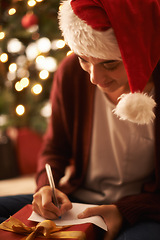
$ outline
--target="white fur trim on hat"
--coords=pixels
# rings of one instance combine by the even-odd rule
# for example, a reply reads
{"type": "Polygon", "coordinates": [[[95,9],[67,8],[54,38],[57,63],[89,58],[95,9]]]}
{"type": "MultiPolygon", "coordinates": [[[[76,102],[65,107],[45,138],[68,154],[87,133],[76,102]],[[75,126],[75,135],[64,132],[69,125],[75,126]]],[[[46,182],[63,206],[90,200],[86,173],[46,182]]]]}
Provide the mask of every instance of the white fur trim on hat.
{"type": "Polygon", "coordinates": [[[134,92],[136,93],[122,94],[119,99],[121,99],[120,100],[117,105],[113,112],[123,120],[128,120],[135,123],[140,124],[148,124],[152,122],[154,120],[155,116],[153,110],[156,105],[154,99],[146,94],[140,93],[134,92]]]}
{"type": "Polygon", "coordinates": [[[62,32],[65,41],[74,52],[79,55],[84,56],[89,56],[102,59],[108,59],[121,60],[121,55],[115,35],[113,29],[111,28],[105,31],[98,31],[93,29],[82,20],[74,13],[70,4],[70,0],[66,0],[68,1],[63,1],[62,5],[61,5],[58,17],[59,17],[59,26],[62,32]]]}

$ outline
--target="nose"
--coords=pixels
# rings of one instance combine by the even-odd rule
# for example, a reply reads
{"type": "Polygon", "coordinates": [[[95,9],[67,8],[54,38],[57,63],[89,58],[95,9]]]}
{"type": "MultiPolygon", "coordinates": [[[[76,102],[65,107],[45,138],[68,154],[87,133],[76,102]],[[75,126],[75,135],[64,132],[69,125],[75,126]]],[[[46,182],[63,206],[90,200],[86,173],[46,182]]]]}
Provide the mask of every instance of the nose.
{"type": "Polygon", "coordinates": [[[98,84],[102,81],[103,77],[103,72],[101,68],[100,70],[100,66],[95,65],[91,65],[90,68],[90,80],[93,84],[97,85],[98,84]]]}

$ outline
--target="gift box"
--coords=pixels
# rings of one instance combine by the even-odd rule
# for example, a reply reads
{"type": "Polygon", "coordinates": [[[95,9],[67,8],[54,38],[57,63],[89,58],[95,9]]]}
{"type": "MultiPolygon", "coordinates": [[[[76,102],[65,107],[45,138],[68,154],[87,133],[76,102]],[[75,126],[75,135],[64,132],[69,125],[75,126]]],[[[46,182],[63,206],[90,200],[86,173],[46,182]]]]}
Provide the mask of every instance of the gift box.
{"type": "MultiPolygon", "coordinates": [[[[63,233],[62,235],[62,231],[55,234],[58,234],[58,237],[46,238],[45,239],[51,240],[55,239],[57,240],[58,239],[71,240],[69,239],[76,240],[99,240],[103,239],[104,234],[104,230],[103,230],[100,228],[91,223],[87,223],[83,224],[80,224],[68,227],[63,229],[63,233]]],[[[14,218],[19,220],[24,224],[30,228],[32,227],[36,227],[37,223],[36,223],[32,221],[28,220],[28,218],[31,214],[32,210],[32,206],[31,205],[27,205],[15,214],[13,216],[14,218]]],[[[0,230],[0,239],[3,240],[9,239],[10,240],[19,240],[24,239],[24,235],[18,233],[2,230],[0,230]]],[[[37,240],[41,240],[44,239],[44,238],[38,237],[34,238],[37,240]]]]}

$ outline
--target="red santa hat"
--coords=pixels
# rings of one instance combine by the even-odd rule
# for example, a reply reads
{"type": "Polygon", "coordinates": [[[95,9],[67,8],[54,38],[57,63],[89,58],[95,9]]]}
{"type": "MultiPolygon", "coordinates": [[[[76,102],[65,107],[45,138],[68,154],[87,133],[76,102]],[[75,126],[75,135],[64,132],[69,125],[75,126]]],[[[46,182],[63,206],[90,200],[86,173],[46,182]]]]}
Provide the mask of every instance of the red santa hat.
{"type": "Polygon", "coordinates": [[[122,95],[119,102],[116,107],[115,112],[122,119],[126,119],[139,124],[147,124],[154,119],[154,113],[155,101],[147,95],[142,93],[146,85],[149,80],[154,69],[160,59],[160,0],[125,0],[115,0],[65,0],[60,8],[59,15],[60,30],[61,29],[66,42],[74,52],[81,55],[92,56],[98,58],[122,59],[127,73],[131,93],[122,95]]]}

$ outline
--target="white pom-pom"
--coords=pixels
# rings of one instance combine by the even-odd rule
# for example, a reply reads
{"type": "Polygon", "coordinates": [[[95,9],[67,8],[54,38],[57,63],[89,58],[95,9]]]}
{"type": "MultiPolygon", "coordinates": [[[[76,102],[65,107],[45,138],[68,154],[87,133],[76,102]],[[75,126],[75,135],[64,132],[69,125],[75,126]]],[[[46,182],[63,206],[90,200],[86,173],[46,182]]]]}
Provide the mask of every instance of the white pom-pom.
{"type": "Polygon", "coordinates": [[[124,120],[128,120],[135,123],[140,124],[148,124],[154,120],[155,116],[153,110],[156,105],[154,99],[146,94],[140,93],[130,93],[128,94],[122,94],[119,99],[120,99],[116,107],[113,111],[116,115],[120,117],[120,119],[124,120]]]}

